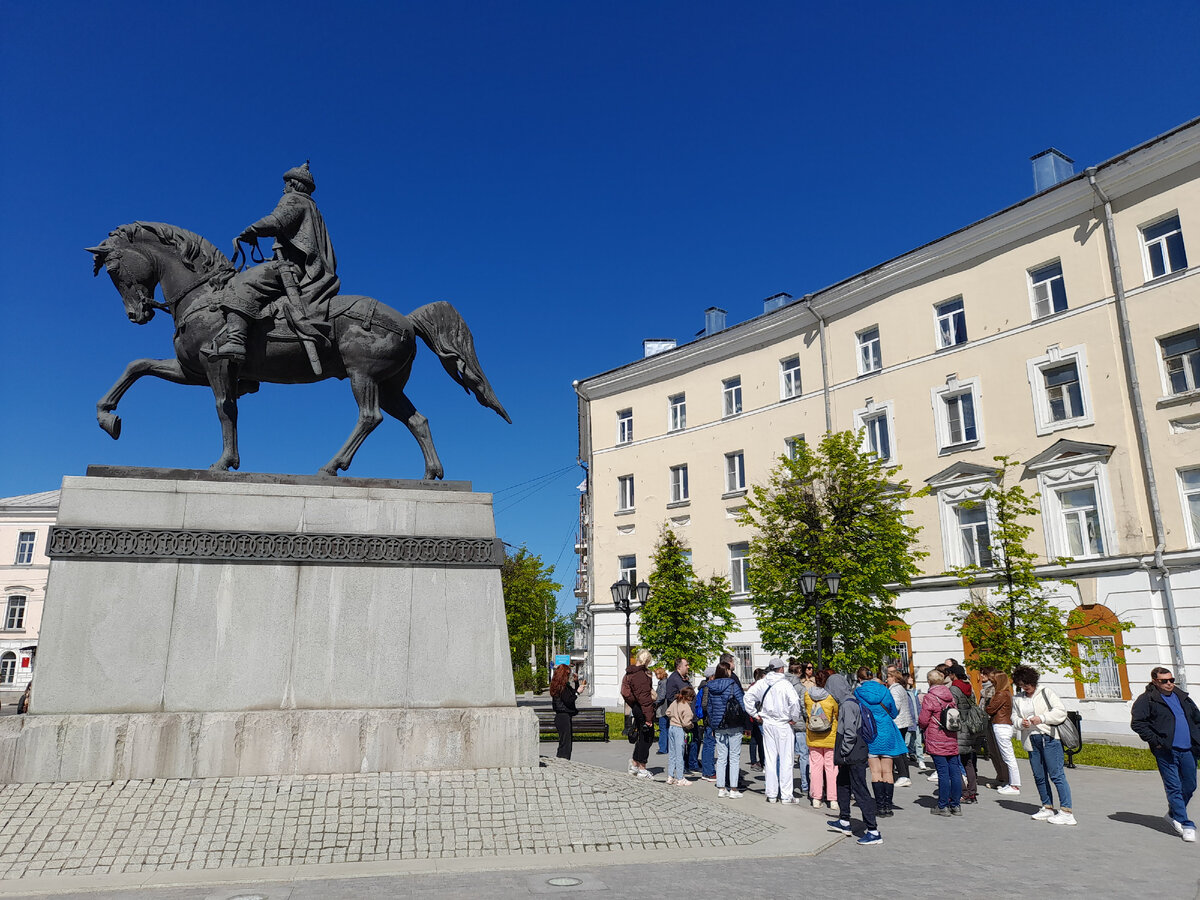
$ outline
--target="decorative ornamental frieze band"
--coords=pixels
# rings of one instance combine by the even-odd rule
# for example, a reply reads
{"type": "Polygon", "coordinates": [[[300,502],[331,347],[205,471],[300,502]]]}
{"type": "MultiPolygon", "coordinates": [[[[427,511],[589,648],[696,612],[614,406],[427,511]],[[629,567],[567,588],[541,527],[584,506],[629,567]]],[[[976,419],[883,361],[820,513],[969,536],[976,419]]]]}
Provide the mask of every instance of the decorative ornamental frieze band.
{"type": "Polygon", "coordinates": [[[271,562],[278,563],[366,564],[402,566],[500,567],[504,558],[503,543],[499,539],[398,535],[270,533],[260,532],[53,526],[49,532],[48,556],[60,559],[113,559],[271,562]]]}

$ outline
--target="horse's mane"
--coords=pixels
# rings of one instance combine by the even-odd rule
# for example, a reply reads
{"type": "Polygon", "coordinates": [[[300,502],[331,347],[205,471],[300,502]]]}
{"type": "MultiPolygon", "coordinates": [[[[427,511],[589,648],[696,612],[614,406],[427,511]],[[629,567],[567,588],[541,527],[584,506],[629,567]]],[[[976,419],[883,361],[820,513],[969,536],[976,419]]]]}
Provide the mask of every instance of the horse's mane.
{"type": "Polygon", "coordinates": [[[205,238],[188,230],[164,223],[140,221],[119,226],[110,233],[110,237],[122,238],[132,243],[144,239],[147,234],[161,243],[177,250],[183,263],[194,272],[198,269],[233,274],[236,269],[226,255],[205,238]]]}

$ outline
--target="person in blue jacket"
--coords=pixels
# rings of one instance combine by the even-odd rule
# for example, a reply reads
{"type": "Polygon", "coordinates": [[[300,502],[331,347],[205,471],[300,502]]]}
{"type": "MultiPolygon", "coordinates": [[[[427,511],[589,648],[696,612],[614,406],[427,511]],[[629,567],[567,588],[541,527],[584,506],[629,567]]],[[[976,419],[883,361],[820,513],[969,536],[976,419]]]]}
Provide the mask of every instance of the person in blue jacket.
{"type": "Polygon", "coordinates": [[[865,711],[869,710],[874,717],[877,728],[877,736],[868,746],[868,763],[879,816],[887,817],[893,815],[894,780],[893,773],[893,757],[907,753],[907,744],[893,720],[898,716],[899,711],[889,689],[867,667],[860,667],[857,672],[858,685],[855,690],[855,695],[865,711]]]}

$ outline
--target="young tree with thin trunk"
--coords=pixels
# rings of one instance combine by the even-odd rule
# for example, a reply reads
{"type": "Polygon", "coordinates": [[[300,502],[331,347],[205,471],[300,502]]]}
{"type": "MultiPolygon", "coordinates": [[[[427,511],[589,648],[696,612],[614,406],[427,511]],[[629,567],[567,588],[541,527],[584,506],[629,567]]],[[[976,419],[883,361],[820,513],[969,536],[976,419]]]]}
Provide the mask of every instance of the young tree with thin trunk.
{"type": "Polygon", "coordinates": [[[515,553],[507,553],[501,572],[511,659],[517,690],[537,689],[548,684],[549,648],[560,629],[556,595],[563,586],[553,580],[554,566],[546,566],[539,555],[530,553],[524,545],[515,553]],[[535,678],[529,659],[531,646],[540,664],[535,678]]]}

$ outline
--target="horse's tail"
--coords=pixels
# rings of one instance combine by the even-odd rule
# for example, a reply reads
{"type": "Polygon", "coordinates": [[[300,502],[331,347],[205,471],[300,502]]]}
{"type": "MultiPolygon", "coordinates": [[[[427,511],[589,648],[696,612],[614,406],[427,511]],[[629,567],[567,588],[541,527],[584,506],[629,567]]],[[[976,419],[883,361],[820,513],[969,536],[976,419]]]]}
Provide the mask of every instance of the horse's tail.
{"type": "Polygon", "coordinates": [[[411,311],[407,315],[417,334],[438,356],[446,372],[468,392],[473,392],[480,404],[493,410],[511,425],[511,419],[498,399],[482,369],[476,355],[471,331],[456,309],[447,301],[436,301],[411,311]]]}

